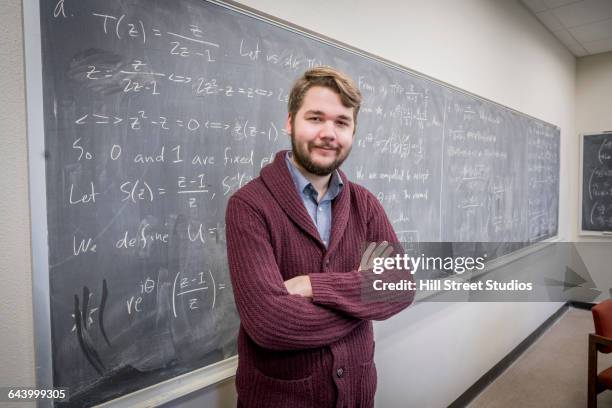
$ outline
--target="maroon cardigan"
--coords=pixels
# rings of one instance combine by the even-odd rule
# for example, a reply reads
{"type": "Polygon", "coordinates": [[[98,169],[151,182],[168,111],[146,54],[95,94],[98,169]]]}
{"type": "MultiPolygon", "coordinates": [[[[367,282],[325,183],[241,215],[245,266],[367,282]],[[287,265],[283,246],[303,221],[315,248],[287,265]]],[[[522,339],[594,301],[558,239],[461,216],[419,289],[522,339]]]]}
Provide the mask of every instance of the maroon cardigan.
{"type": "Polygon", "coordinates": [[[372,407],[376,386],[376,369],[373,362],[374,344],[371,320],[383,320],[405,308],[411,302],[411,297],[403,302],[363,302],[361,296],[363,274],[357,270],[365,242],[398,241],[379,201],[364,188],[349,181],[343,173],[344,188],[333,202],[331,238],[327,249],[320,239],[318,233],[297,192],[284,159],[284,151],[277,154],[273,163],[262,169],[260,176],[243,187],[229,199],[226,215],[228,259],[235,300],[241,320],[238,342],[239,361],[236,382],[239,406],[272,408],[333,407],[372,407]],[[308,273],[312,284],[313,300],[289,294],[284,285],[285,280],[308,273]]]}

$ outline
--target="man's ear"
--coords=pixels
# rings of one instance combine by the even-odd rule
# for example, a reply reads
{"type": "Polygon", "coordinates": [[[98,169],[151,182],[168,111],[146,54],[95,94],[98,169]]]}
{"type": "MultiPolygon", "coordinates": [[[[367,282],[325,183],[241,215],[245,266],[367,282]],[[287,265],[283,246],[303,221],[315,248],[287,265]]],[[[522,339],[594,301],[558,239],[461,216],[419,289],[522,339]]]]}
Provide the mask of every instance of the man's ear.
{"type": "Polygon", "coordinates": [[[288,113],[285,127],[288,135],[291,135],[292,133],[292,120],[291,113],[288,113]]]}

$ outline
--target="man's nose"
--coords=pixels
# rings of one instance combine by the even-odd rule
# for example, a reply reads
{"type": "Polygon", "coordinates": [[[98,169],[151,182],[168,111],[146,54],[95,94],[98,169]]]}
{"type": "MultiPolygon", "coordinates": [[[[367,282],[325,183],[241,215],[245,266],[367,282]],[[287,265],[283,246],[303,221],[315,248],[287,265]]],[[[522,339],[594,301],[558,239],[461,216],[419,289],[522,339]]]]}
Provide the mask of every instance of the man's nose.
{"type": "Polygon", "coordinates": [[[336,131],[335,126],[333,121],[324,121],[322,127],[320,131],[320,136],[321,138],[330,139],[335,139],[336,137],[336,131]]]}

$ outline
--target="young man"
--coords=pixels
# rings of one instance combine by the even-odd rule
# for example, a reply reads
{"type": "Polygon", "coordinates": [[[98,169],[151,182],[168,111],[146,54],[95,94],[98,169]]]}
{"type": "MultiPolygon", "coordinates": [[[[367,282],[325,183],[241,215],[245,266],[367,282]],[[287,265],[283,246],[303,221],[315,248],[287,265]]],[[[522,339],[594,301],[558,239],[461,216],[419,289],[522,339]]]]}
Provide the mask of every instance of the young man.
{"type": "Polygon", "coordinates": [[[353,142],[361,96],[353,81],[338,70],[320,67],[307,71],[295,84],[289,96],[287,130],[291,136],[292,152],[280,151],[271,164],[262,169],[260,176],[235,193],[230,199],[226,215],[228,258],[234,293],[241,324],[238,341],[239,363],[236,379],[239,407],[372,407],[376,386],[372,321],[386,319],[407,306],[412,299],[411,295],[399,302],[364,302],[362,290],[367,283],[366,275],[374,257],[390,255],[389,243],[397,243],[397,238],[378,200],[364,188],[353,183],[338,168],[348,156],[353,142]],[[369,247],[364,256],[364,243],[381,243],[369,247]]]}

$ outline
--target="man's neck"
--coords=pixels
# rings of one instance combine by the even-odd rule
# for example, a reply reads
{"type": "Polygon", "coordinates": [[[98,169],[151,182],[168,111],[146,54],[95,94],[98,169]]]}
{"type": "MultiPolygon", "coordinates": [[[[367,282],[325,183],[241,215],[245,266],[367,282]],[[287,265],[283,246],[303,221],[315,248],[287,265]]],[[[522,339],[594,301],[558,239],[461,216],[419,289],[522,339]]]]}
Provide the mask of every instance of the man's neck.
{"type": "Polygon", "coordinates": [[[317,175],[309,172],[303,168],[296,161],[292,154],[291,161],[292,163],[298,170],[313,186],[317,192],[318,196],[316,201],[320,201],[324,196],[328,189],[332,173],[322,176],[317,175]]]}

